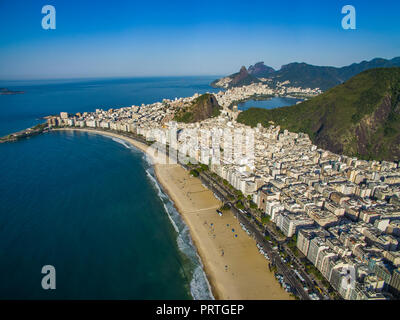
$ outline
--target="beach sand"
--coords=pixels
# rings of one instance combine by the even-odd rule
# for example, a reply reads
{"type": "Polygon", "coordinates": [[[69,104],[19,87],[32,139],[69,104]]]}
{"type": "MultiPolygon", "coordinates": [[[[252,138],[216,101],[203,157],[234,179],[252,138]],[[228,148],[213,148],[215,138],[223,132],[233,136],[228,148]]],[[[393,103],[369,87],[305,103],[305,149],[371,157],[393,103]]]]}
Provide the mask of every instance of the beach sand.
{"type": "MultiPolygon", "coordinates": [[[[178,164],[159,164],[155,163],[154,167],[157,178],[164,190],[170,197],[189,228],[191,236],[203,263],[205,272],[212,288],[213,294],[216,299],[233,300],[251,299],[258,300],[281,300],[293,299],[288,293],[282,289],[272,273],[268,269],[268,262],[258,251],[255,240],[248,236],[242,229],[231,211],[225,211],[222,217],[215,212],[223,204],[216,199],[211,191],[204,187],[199,179],[193,177],[178,164]]],[[[142,151],[147,152],[149,147],[135,140],[114,133],[101,131],[80,129],[59,129],[63,130],[73,130],[90,132],[122,139],[130,143],[142,151]]]]}

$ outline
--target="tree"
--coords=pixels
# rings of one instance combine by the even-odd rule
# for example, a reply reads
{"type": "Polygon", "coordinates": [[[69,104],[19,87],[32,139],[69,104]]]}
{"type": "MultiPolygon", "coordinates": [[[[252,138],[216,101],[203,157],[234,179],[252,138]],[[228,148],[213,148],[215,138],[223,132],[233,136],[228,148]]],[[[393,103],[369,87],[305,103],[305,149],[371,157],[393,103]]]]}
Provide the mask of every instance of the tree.
{"type": "Polygon", "coordinates": [[[253,209],[257,209],[257,205],[252,201],[250,201],[250,208],[253,209]]]}
{"type": "Polygon", "coordinates": [[[270,222],[271,217],[268,215],[266,215],[261,218],[262,223],[266,223],[270,222]]]}
{"type": "Polygon", "coordinates": [[[244,208],[244,206],[242,202],[238,202],[236,205],[237,208],[243,210],[244,208]]]}
{"type": "Polygon", "coordinates": [[[197,170],[193,169],[190,171],[190,174],[195,177],[198,177],[199,176],[199,172],[197,170]]]}
{"type": "Polygon", "coordinates": [[[219,210],[224,211],[228,211],[230,208],[231,207],[227,204],[223,204],[225,205],[221,206],[219,210]]]}

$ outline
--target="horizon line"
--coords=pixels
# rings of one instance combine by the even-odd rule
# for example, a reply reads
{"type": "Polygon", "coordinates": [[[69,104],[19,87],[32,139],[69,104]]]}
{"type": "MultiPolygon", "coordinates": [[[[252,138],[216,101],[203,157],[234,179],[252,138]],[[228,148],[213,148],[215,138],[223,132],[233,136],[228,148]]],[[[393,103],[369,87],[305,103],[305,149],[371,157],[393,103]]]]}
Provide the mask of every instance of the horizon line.
{"type": "Polygon", "coordinates": [[[192,77],[221,77],[225,75],[211,74],[195,74],[191,75],[187,74],[188,75],[156,75],[128,76],[124,75],[118,76],[85,76],[79,77],[75,76],[71,77],[65,77],[55,78],[51,77],[47,78],[30,78],[8,79],[1,79],[0,77],[0,82],[11,82],[34,81],[51,81],[74,80],[84,80],[107,79],[129,79],[152,78],[169,78],[192,77]]]}
{"type": "MultiPolygon", "coordinates": [[[[0,82],[11,82],[34,81],[54,81],[71,80],[75,80],[108,79],[119,79],[126,78],[124,79],[145,78],[150,78],[187,77],[225,77],[231,75],[232,73],[227,74],[186,74],[178,75],[174,74],[168,75],[124,75],[102,76],[87,76],[55,77],[51,77],[36,78],[32,77],[13,79],[4,79],[0,78],[0,82]]],[[[302,61],[303,62],[296,61],[287,63],[280,66],[280,69],[274,69],[275,71],[279,71],[285,66],[291,64],[307,64],[313,66],[322,67],[326,67],[341,68],[350,66],[354,64],[359,64],[365,62],[370,62],[374,60],[381,59],[385,60],[390,61],[394,59],[400,58],[400,55],[390,58],[376,57],[369,60],[368,59],[364,59],[358,62],[353,62],[353,63],[341,66],[325,65],[319,65],[306,62],[302,61]]],[[[247,69],[251,66],[261,62],[270,68],[270,66],[263,61],[260,60],[247,67],[243,63],[239,68],[238,66],[239,70],[243,65],[247,69]]]]}

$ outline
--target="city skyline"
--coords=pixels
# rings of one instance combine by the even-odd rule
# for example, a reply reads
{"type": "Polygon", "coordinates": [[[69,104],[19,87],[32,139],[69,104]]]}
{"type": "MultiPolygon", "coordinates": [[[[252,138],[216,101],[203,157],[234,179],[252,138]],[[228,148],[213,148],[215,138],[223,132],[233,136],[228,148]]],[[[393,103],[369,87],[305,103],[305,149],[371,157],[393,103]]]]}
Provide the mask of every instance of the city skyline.
{"type": "Polygon", "coordinates": [[[246,4],[238,1],[189,3],[177,1],[170,3],[154,2],[147,4],[121,1],[112,6],[103,1],[97,2],[95,7],[89,2],[79,3],[74,1],[66,3],[55,1],[48,3],[56,7],[56,30],[44,30],[41,25],[42,17],[41,9],[46,3],[39,2],[21,3],[4,2],[0,4],[2,36],[0,42],[0,80],[10,80],[105,77],[181,76],[198,75],[223,75],[236,72],[242,64],[246,66],[262,61],[276,69],[290,62],[304,62],[315,65],[343,66],[379,57],[389,59],[400,55],[400,43],[397,39],[400,29],[396,17],[400,4],[387,0],[373,6],[362,1],[321,3],[316,1],[305,1],[298,3],[287,1],[278,4],[263,1],[246,4]],[[340,23],[344,16],[341,12],[342,6],[352,4],[356,8],[357,30],[344,30],[340,23]]]}

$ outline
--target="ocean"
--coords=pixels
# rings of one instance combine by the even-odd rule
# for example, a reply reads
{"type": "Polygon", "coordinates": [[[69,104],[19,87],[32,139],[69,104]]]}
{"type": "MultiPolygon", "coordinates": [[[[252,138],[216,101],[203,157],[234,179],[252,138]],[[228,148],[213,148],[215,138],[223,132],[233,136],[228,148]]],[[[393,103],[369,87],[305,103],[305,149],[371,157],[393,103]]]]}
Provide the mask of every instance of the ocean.
{"type": "Polygon", "coordinates": [[[220,91],[209,86],[209,82],[218,77],[206,77],[176,77],[142,78],[102,79],[91,79],[27,81],[0,81],[0,86],[17,91],[25,91],[25,94],[9,95],[0,95],[0,136],[30,127],[42,121],[41,117],[58,113],[62,111],[72,113],[88,111],[94,111],[98,108],[106,109],[145,104],[161,101],[165,98],[186,97],[196,93],[215,92],[220,91]]]}
{"type": "MultiPolygon", "coordinates": [[[[153,169],[143,153],[121,140],[87,133],[54,132],[34,137],[14,143],[0,144],[0,299],[213,299],[212,294],[187,228],[174,208],[173,204],[155,180],[153,169]],[[41,272],[43,265],[53,265],[56,271],[56,290],[42,290],[41,281],[44,276],[41,272]]],[[[0,83],[1,87],[23,90],[25,94],[5,96],[0,96],[0,136],[29,127],[43,121],[40,117],[61,112],[93,111],[97,108],[113,108],[160,101],[164,98],[174,98],[214,90],[207,85],[215,78],[199,77],[180,78],[109,79],[66,81],[40,81],[0,83]]]]}
{"type": "MultiPolygon", "coordinates": [[[[151,164],[144,154],[122,140],[84,132],[53,132],[12,143],[0,144],[0,299],[213,299],[212,294],[196,250],[192,243],[188,228],[156,180],[151,164]],[[43,265],[53,265],[56,271],[56,290],[44,290],[40,284],[44,276],[41,272],[43,265]]],[[[165,78],[101,79],[1,82],[0,87],[25,91],[24,94],[0,96],[0,136],[26,128],[43,121],[42,117],[64,111],[72,113],[144,104],[160,101],[164,98],[184,97],[199,93],[220,91],[210,87],[209,83],[218,77],[173,77],[165,78]]]]}

